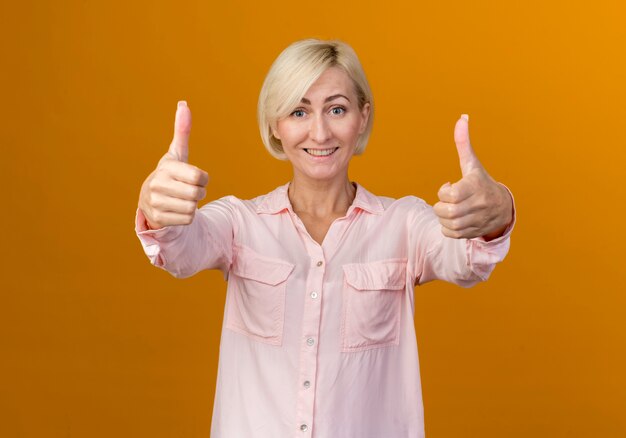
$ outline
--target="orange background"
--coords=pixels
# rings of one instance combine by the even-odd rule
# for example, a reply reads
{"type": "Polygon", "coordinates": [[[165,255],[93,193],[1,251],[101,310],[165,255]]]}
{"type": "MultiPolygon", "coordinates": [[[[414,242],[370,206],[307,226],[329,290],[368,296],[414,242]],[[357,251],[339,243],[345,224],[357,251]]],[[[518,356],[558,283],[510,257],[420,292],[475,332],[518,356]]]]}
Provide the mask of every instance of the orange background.
{"type": "Polygon", "coordinates": [[[257,95],[272,60],[292,41],[310,36],[343,39],[355,47],[370,79],[378,110],[368,151],[353,162],[350,176],[376,194],[398,197],[412,193],[434,204],[440,184],[461,177],[452,135],[458,114],[468,112],[473,147],[490,174],[510,187],[516,198],[518,220],[509,256],[486,283],[468,290],[436,282],[417,289],[415,318],[422,369],[427,437],[626,437],[626,395],[624,191],[626,72],[624,2],[492,2],[358,2],[110,2],[71,1],[12,2],[4,6],[0,21],[2,64],[2,151],[0,179],[2,190],[2,289],[0,311],[0,437],[207,437],[209,433],[226,284],[218,272],[204,272],[183,281],[151,266],[134,234],[133,222],[140,185],[170,144],[177,99],[187,99],[194,117],[189,160],[211,174],[207,200],[230,194],[249,199],[290,180],[290,165],[272,159],[261,146],[255,116],[257,95]]]}

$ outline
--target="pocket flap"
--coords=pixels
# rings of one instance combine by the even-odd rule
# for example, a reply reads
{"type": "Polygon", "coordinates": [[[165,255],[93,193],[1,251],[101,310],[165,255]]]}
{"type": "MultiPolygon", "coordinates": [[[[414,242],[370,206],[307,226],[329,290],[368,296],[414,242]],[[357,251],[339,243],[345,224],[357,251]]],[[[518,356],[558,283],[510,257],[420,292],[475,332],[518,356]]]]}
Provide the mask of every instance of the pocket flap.
{"type": "Polygon", "coordinates": [[[345,277],[348,284],[358,290],[385,290],[383,289],[397,290],[404,289],[406,285],[406,259],[393,259],[388,260],[364,263],[347,264],[343,266],[345,277]]]}
{"type": "Polygon", "coordinates": [[[260,255],[251,249],[246,247],[238,247],[236,253],[232,268],[232,272],[239,277],[250,279],[270,285],[276,285],[285,281],[294,268],[293,264],[280,260],[260,255]]]}

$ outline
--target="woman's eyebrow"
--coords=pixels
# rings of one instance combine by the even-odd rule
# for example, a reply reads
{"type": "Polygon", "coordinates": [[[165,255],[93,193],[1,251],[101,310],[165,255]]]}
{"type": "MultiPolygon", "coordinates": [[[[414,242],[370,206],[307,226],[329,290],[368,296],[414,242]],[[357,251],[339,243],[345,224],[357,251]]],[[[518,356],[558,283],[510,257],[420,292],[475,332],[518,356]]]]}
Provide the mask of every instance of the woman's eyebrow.
{"type": "MultiPolygon", "coordinates": [[[[325,103],[336,99],[341,97],[345,98],[349,102],[351,101],[344,95],[340,94],[337,94],[330,96],[325,99],[324,102],[325,103]]],[[[301,100],[302,103],[310,105],[312,103],[308,99],[303,97],[301,100]]]]}

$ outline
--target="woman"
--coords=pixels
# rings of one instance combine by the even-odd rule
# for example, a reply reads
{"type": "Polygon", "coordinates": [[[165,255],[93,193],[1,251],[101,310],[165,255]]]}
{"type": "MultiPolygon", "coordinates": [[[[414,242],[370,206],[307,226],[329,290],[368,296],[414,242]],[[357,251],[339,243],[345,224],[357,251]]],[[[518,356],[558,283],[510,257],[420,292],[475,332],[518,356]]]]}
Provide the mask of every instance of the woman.
{"type": "Polygon", "coordinates": [[[291,182],[251,201],[228,196],[197,208],[197,202],[204,197],[208,174],[187,163],[191,115],[184,101],[178,104],[174,138],[169,150],[142,186],[136,220],[136,231],[151,262],[178,277],[188,277],[203,269],[220,269],[228,279],[228,284],[211,437],[268,437],[393,438],[425,436],[418,357],[413,318],[413,287],[438,278],[467,287],[485,279],[507,253],[513,221],[513,202],[508,190],[489,176],[473,154],[469,142],[466,116],[457,121],[455,133],[464,179],[439,189],[440,201],[433,208],[417,197],[394,199],[376,196],[347,178],[351,156],[363,152],[371,129],[374,109],[370,89],[356,54],[347,44],[336,41],[306,40],[294,43],[282,52],[268,73],[259,98],[258,117],[262,140],[273,157],[289,160],[294,170],[291,182]]]}

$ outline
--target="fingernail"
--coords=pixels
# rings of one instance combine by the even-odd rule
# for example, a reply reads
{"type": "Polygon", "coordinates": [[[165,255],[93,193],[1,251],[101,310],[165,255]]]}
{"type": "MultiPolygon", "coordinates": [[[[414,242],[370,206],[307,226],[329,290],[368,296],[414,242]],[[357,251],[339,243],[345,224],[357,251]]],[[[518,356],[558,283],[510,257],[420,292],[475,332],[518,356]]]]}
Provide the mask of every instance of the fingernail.
{"type": "Polygon", "coordinates": [[[181,101],[179,101],[177,107],[178,105],[178,108],[185,106],[187,106],[187,102],[183,100],[181,101]]]}
{"type": "Polygon", "coordinates": [[[469,115],[467,114],[462,114],[461,117],[463,119],[466,121],[469,121],[469,115]]]}

